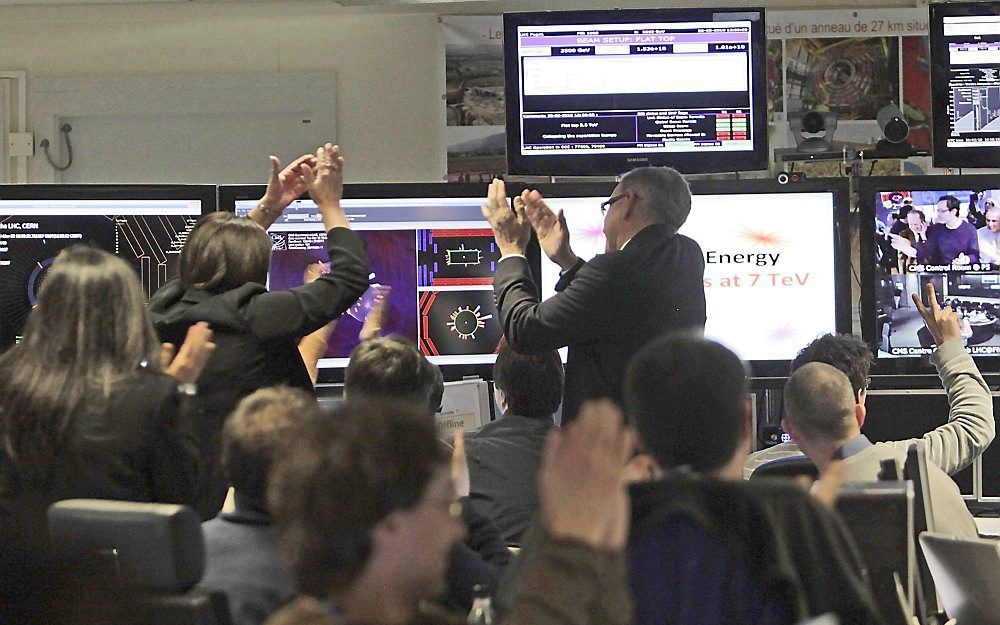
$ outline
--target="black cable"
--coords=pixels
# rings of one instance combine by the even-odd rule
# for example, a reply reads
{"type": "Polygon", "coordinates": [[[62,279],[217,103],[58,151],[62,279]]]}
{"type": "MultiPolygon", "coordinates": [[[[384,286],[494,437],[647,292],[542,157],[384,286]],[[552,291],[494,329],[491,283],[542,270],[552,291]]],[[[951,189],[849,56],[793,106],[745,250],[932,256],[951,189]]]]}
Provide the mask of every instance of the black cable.
{"type": "Polygon", "coordinates": [[[877,160],[873,160],[869,171],[868,177],[871,177],[873,173],[875,167],[878,161],[877,160]]]}
{"type": "Polygon", "coordinates": [[[43,139],[39,144],[42,148],[47,160],[52,167],[58,171],[65,171],[71,167],[73,163],[73,156],[72,147],[69,134],[72,130],[71,124],[65,123],[60,126],[60,131],[63,135],[66,143],[68,158],[66,165],[61,166],[54,162],[49,152],[49,148],[50,144],[48,139],[43,139]]]}

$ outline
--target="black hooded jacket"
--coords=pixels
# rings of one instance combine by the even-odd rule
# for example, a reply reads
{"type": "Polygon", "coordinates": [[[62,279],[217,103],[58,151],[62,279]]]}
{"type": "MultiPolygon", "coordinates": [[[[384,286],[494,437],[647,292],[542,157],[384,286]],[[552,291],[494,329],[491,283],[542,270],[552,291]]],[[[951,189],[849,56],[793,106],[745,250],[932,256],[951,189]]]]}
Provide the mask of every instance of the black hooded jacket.
{"type": "Polygon", "coordinates": [[[331,271],[310,283],[284,291],[269,292],[262,284],[251,283],[219,294],[192,287],[185,290],[178,279],[167,283],[151,297],[150,308],[154,323],[162,341],[181,346],[191,324],[204,320],[211,327],[216,348],[197,382],[201,414],[196,425],[201,452],[208,479],[195,505],[204,519],[213,518],[222,506],[227,488],[219,470],[219,437],[224,421],[242,398],[259,389],[277,385],[297,387],[312,393],[313,386],[297,348],[297,340],[337,318],[353,304],[368,288],[369,263],[363,242],[357,234],[346,228],[333,228],[326,237],[331,271]]]}

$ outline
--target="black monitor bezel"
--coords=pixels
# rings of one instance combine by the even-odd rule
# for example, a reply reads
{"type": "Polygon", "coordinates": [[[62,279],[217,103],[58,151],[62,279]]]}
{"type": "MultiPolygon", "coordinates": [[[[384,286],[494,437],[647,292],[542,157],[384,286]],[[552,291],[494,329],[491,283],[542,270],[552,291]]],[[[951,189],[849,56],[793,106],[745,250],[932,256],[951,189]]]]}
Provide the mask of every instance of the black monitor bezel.
{"type": "Polygon", "coordinates": [[[201,212],[202,216],[217,211],[217,187],[213,185],[191,184],[174,184],[170,185],[158,184],[11,184],[0,186],[0,200],[185,200],[200,200],[202,204],[201,212]]]}
{"type": "Polygon", "coordinates": [[[934,167],[967,167],[972,168],[995,167],[1000,163],[1000,146],[947,148],[947,139],[950,134],[949,96],[949,55],[943,27],[943,17],[970,16],[995,14],[1000,16],[1000,2],[942,2],[929,4],[929,26],[932,123],[932,158],[934,167]]]}
{"type": "MultiPolygon", "coordinates": [[[[907,356],[891,358],[877,358],[879,338],[876,334],[876,313],[875,309],[878,274],[875,265],[876,207],[875,194],[884,191],[938,191],[952,189],[1000,189],[1000,175],[988,174],[970,174],[966,175],[941,175],[862,177],[858,182],[859,240],[860,238],[859,255],[861,283],[860,320],[862,336],[876,358],[871,371],[872,375],[899,375],[932,374],[936,372],[926,356],[907,356]]],[[[1000,363],[1000,356],[972,356],[981,369],[994,370],[1000,363]]]]}
{"type": "Polygon", "coordinates": [[[5,201],[16,200],[34,201],[59,200],[94,200],[123,201],[134,200],[199,200],[201,204],[201,217],[217,210],[217,189],[216,185],[151,184],[0,184],[0,199],[5,201]]]}
{"type": "Polygon", "coordinates": [[[732,8],[677,8],[523,12],[503,14],[506,115],[507,165],[510,175],[615,175],[638,166],[670,166],[684,173],[702,173],[759,170],[767,169],[769,156],[765,70],[766,42],[765,9],[761,7],[736,7],[732,8]],[[520,153],[520,110],[518,94],[520,90],[516,40],[517,26],[561,24],[674,21],[714,21],[713,16],[718,13],[748,14],[757,12],[760,16],[751,29],[751,59],[757,58],[760,62],[751,66],[760,74],[752,89],[754,108],[754,151],[731,154],[715,152],[711,153],[629,154],[541,156],[525,156],[520,153]]]}
{"type": "MultiPolygon", "coordinates": [[[[476,197],[486,198],[489,184],[483,183],[361,183],[344,185],[343,199],[435,198],[476,197]]],[[[219,187],[219,210],[234,211],[236,201],[256,200],[262,197],[266,187],[262,185],[225,185],[219,187]]],[[[446,380],[453,381],[476,375],[483,379],[492,379],[492,364],[448,364],[440,366],[446,380]]],[[[540,283],[540,250],[533,236],[526,253],[535,283],[540,283]]],[[[343,383],[344,367],[324,367],[319,369],[319,383],[343,383]]],[[[484,218],[483,227],[489,227],[484,218]]]]}
{"type": "MultiPolygon", "coordinates": [[[[845,178],[811,179],[791,184],[782,184],[770,179],[695,180],[688,183],[693,195],[718,195],[831,192],[834,200],[833,223],[834,248],[835,320],[835,332],[840,333],[852,332],[851,288],[851,244],[850,211],[851,207],[849,181],[845,178]]],[[[507,186],[517,192],[524,188],[538,189],[544,196],[557,197],[607,197],[615,187],[615,182],[600,183],[586,182],[582,183],[520,184],[507,186]]],[[[788,375],[791,359],[783,360],[751,360],[747,362],[753,377],[783,377],[788,375]]],[[[594,210],[600,210],[595,204],[594,210]]]]}

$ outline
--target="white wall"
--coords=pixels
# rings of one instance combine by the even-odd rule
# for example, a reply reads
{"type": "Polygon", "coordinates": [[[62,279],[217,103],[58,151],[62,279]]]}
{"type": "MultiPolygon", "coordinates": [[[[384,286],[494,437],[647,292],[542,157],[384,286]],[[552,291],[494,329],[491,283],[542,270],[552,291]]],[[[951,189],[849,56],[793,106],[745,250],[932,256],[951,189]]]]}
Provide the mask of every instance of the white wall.
{"type": "MultiPolygon", "coordinates": [[[[112,4],[0,6],[0,70],[27,70],[29,79],[45,76],[76,76],[232,73],[331,70],[337,75],[337,140],[347,156],[349,181],[438,181],[443,171],[444,148],[441,136],[441,58],[436,11],[497,14],[505,10],[534,10],[612,6],[617,3],[569,0],[515,1],[507,0],[399,7],[387,9],[346,9],[331,2],[306,1],[112,4]]],[[[775,0],[742,3],[738,0],[724,4],[762,4],[776,9],[833,8],[823,0],[775,0]]],[[[682,0],[635,0],[625,5],[638,7],[693,4],[682,0]]],[[[837,6],[871,8],[868,2],[845,0],[837,6]]],[[[894,7],[913,3],[904,0],[889,0],[879,3],[894,7]]],[[[38,124],[29,119],[29,129],[41,134],[38,124]]]]}
{"type": "MultiPolygon", "coordinates": [[[[437,20],[434,15],[351,15],[331,3],[313,4],[270,3],[266,4],[168,4],[0,8],[0,70],[23,69],[30,79],[42,76],[88,76],[133,74],[287,72],[331,70],[337,74],[337,140],[348,158],[347,173],[350,182],[441,180],[443,148],[440,137],[440,67],[437,20]]],[[[29,116],[29,129],[38,130],[29,116]]]]}

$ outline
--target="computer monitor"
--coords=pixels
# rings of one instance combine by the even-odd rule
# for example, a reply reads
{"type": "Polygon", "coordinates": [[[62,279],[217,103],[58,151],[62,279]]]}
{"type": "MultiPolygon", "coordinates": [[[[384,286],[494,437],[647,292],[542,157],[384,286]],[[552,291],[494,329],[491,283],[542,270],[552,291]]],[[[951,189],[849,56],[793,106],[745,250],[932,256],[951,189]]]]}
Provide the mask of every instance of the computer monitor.
{"type": "Polygon", "coordinates": [[[158,185],[0,185],[0,352],[20,340],[26,320],[50,265],[61,250],[74,244],[90,244],[121,257],[134,267],[149,295],[177,274],[179,254],[190,231],[201,216],[216,209],[216,190],[215,186],[189,185],[162,186],[158,185]]]}
{"type": "MultiPolygon", "coordinates": [[[[849,208],[847,181],[828,180],[782,185],[770,180],[692,181],[692,212],[680,232],[699,242],[706,259],[704,280],[707,310],[706,336],[722,343],[751,364],[755,375],[788,375],[788,363],[804,345],[824,333],[850,332],[850,274],[846,232],[842,231],[849,208]]],[[[539,185],[551,209],[564,211],[574,252],[586,261],[605,250],[601,205],[613,188],[613,184],[589,184],[539,185]]],[[[541,276],[542,299],[553,296],[560,268],[543,256],[541,276]]]]}
{"type": "Polygon", "coordinates": [[[997,331],[1000,315],[1000,176],[909,176],[861,178],[858,191],[861,223],[862,327],[864,336],[878,354],[878,373],[909,372],[913,366],[890,361],[918,361],[936,347],[911,298],[917,293],[926,306],[926,284],[934,284],[939,306],[950,306],[959,314],[964,347],[978,359],[1000,356],[1000,335],[997,331]]]}
{"type": "Polygon", "coordinates": [[[944,2],[930,4],[930,42],[933,133],[933,164],[937,167],[996,167],[1000,160],[1000,2],[944,2]]]}
{"type": "MultiPolygon", "coordinates": [[[[358,334],[379,289],[392,287],[382,334],[397,334],[414,341],[433,364],[474,368],[493,364],[502,332],[494,302],[492,280],[500,255],[491,230],[480,212],[488,187],[478,184],[374,184],[370,185],[345,185],[342,206],[353,228],[365,242],[371,266],[370,288],[340,319],[330,337],[326,354],[318,361],[322,379],[338,379],[338,373],[328,377],[325,372],[344,369],[352,349],[359,343],[358,334]]],[[[268,230],[273,242],[268,288],[282,291],[303,283],[303,271],[310,263],[327,260],[322,220],[314,202],[306,198],[294,201],[268,230]]],[[[246,215],[255,206],[265,188],[256,186],[220,187],[220,206],[246,215]]],[[[528,255],[537,272],[537,243],[528,255]]]]}
{"type": "Polygon", "coordinates": [[[516,175],[615,175],[639,165],[667,165],[689,173],[762,169],[767,167],[764,10],[759,8],[709,8],[701,9],[646,9],[504,13],[508,172],[516,175]]]}

